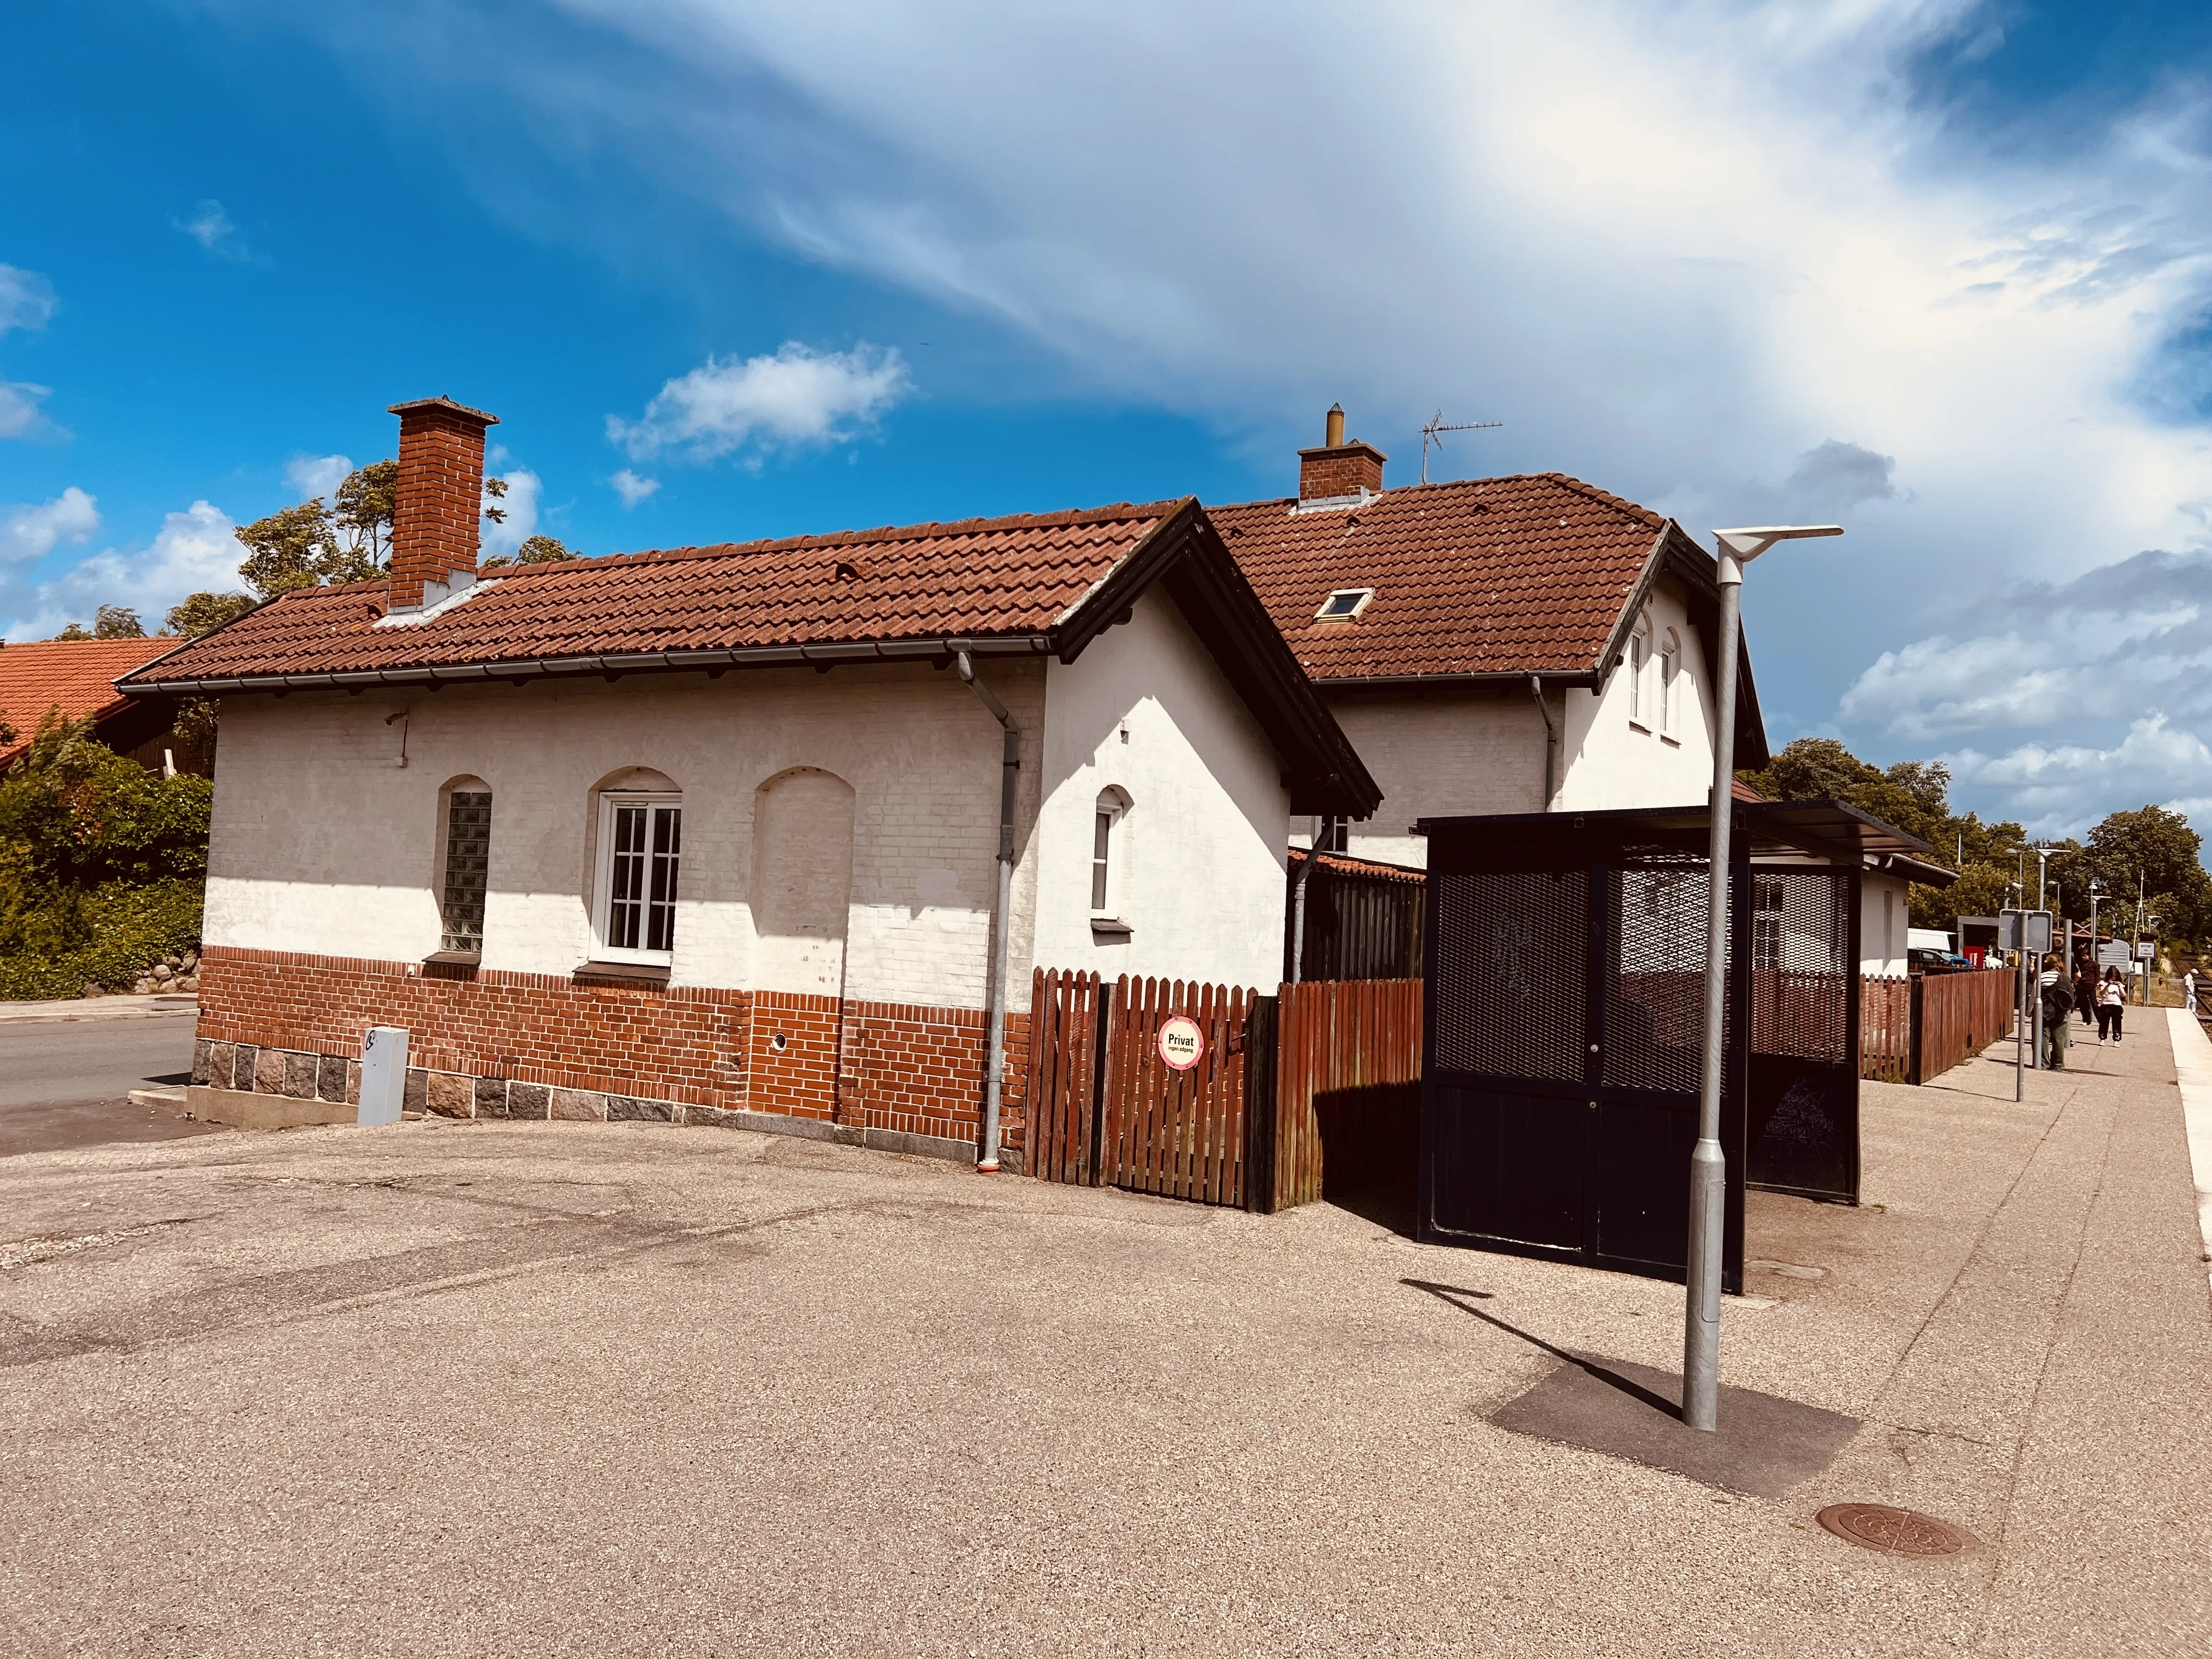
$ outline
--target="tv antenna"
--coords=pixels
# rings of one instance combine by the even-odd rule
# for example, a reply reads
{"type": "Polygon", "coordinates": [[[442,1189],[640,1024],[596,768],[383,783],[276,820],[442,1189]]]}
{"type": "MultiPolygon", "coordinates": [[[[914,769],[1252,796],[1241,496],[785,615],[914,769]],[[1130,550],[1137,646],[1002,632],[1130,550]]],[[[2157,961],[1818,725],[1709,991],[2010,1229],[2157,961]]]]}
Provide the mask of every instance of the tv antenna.
{"type": "Polygon", "coordinates": [[[1430,422],[1420,428],[1423,442],[1420,482],[1425,484],[1428,482],[1426,471],[1429,450],[1433,443],[1441,456],[1441,434],[1444,433],[1503,428],[1504,422],[1494,422],[1448,424],[1444,422],[1440,408],[1430,422]]]}

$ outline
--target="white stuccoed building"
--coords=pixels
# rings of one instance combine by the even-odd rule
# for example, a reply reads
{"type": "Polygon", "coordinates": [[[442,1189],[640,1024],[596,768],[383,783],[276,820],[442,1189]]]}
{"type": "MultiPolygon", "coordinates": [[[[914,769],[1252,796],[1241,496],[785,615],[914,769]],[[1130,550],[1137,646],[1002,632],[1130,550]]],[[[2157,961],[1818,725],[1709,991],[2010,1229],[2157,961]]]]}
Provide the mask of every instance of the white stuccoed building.
{"type": "Polygon", "coordinates": [[[1279,967],[1292,815],[1364,816],[1381,793],[1194,501],[477,571],[484,414],[439,398],[399,406],[401,484],[390,580],[293,592],[146,665],[122,686],[137,695],[223,698],[203,963],[198,1088],[296,1102],[301,1118],[337,1115],[368,1025],[409,1029],[422,1104],[460,1115],[688,1118],[801,1128],[952,1156],[975,1153],[994,987],[1003,986],[1016,1084],[1033,966],[1272,986],[1279,967]],[[1012,853],[1000,918],[1000,848],[1012,853]]]}

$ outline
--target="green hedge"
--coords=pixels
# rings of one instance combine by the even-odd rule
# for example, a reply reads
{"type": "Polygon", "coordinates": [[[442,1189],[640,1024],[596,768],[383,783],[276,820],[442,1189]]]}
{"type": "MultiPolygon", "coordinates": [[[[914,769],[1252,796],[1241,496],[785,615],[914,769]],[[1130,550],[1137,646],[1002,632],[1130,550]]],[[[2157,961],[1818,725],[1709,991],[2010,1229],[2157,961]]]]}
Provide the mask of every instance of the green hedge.
{"type": "Polygon", "coordinates": [[[53,917],[51,933],[88,938],[87,943],[51,955],[26,951],[0,956],[0,1000],[76,998],[92,983],[116,991],[126,990],[164,957],[198,950],[202,923],[203,889],[198,881],[172,878],[140,888],[116,882],[74,897],[70,918],[53,917]]]}

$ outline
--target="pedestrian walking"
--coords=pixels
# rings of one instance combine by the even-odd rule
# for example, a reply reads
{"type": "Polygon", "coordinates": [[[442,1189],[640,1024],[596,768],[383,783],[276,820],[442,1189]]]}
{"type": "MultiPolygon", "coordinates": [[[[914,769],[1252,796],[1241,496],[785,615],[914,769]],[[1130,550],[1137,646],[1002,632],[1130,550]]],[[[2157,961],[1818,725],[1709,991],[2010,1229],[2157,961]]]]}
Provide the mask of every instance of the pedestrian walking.
{"type": "Polygon", "coordinates": [[[2192,968],[2185,972],[2183,978],[2183,986],[2185,999],[2184,1006],[2193,1014],[2197,1013],[2197,979],[2192,968]]]}
{"type": "Polygon", "coordinates": [[[2054,953],[2045,957],[2039,979],[2043,1043],[2042,1066],[2047,1070],[2064,1069],[2064,1052],[2069,1040],[2068,1017],[2073,1004],[2073,989],[2063,971],[2063,958],[2054,953]]]}
{"type": "Polygon", "coordinates": [[[2077,963],[2073,985],[2074,1006],[2085,1027],[2094,1024],[2096,1001],[2096,981],[2094,967],[2085,959],[2077,963]]]}
{"type": "Polygon", "coordinates": [[[2109,967],[2099,988],[2098,1002],[2099,1040],[2100,1043],[2108,1040],[2116,1043],[2121,1040],[2127,991],[2118,967],[2109,967]]]}

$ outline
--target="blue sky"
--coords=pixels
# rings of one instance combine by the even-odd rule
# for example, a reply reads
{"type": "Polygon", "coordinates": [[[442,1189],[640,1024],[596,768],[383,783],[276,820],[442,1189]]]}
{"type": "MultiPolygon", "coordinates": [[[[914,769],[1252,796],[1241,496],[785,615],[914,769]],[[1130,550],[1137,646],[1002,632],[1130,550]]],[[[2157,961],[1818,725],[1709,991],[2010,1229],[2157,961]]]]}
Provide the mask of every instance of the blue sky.
{"type": "Polygon", "coordinates": [[[441,392],[494,411],[516,515],[588,552],[1182,494],[1221,501],[1282,493],[1332,399],[1412,477],[1427,415],[1507,423],[1454,441],[1444,474],[1560,469],[1679,516],[1692,531],[1767,516],[1839,517],[1851,533],[1759,565],[1747,605],[1774,738],[1833,732],[1873,758],[1948,757],[1963,800],[2057,834],[2151,799],[2212,814],[2212,9],[1849,0],[1793,3],[1285,4],[466,0],[91,3],[10,17],[0,132],[0,633],[38,638],[106,599],[157,612],[234,563],[228,532],[392,447],[389,402],[441,392]]]}

